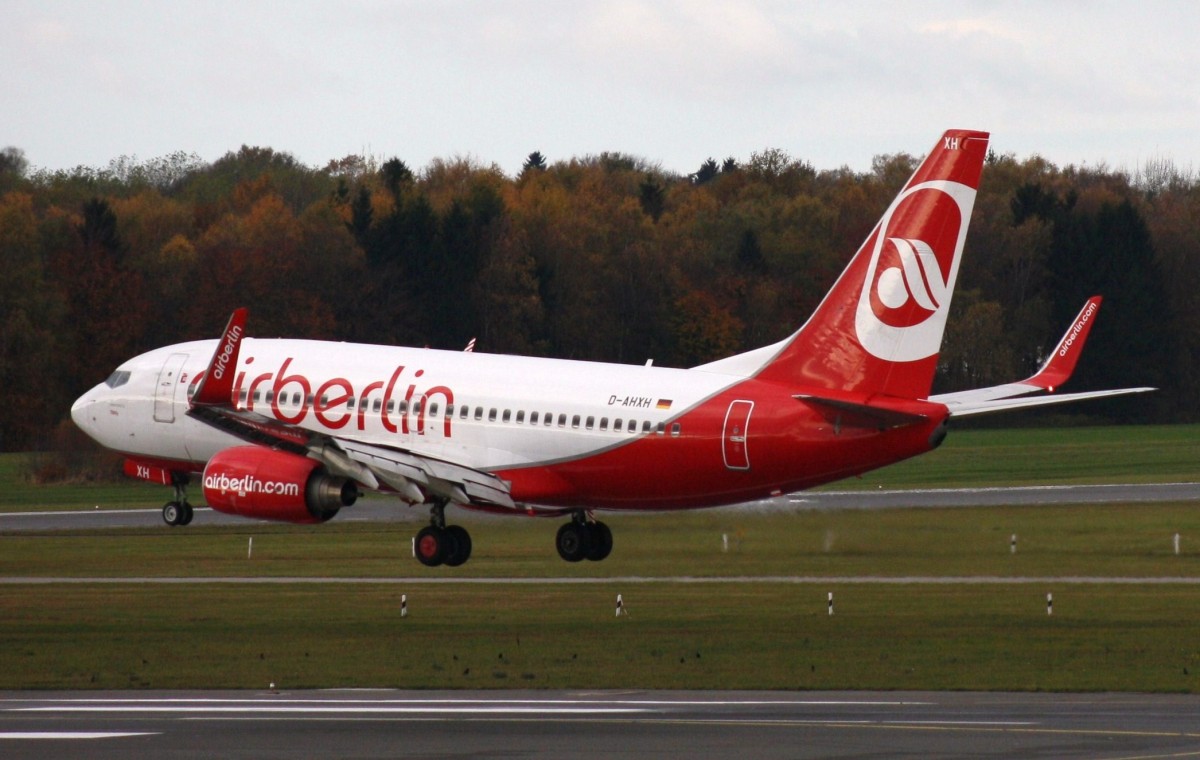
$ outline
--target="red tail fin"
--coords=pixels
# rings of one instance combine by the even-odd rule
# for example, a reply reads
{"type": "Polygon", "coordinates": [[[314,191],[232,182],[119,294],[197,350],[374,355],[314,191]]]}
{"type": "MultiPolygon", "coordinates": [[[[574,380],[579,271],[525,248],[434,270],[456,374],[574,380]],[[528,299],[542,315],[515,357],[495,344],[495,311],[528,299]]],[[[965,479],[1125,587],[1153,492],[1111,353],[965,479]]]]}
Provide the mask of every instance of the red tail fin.
{"type": "Polygon", "coordinates": [[[797,386],[924,399],[929,393],[989,137],[985,132],[953,130],[946,132],[906,184],[808,322],[784,344],[783,349],[757,373],[758,378],[797,386]]]}

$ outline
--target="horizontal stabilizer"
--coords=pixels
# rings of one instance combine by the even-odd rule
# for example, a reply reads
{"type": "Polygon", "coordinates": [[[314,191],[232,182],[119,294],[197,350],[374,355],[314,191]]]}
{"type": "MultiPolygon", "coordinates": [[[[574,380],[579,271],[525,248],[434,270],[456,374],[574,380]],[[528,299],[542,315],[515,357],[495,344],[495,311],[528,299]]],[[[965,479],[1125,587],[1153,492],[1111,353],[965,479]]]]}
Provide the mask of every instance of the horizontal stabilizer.
{"type": "Polygon", "coordinates": [[[1152,391],[1157,389],[1146,387],[1028,397],[1031,393],[1046,392],[1052,393],[1070,378],[1076,366],[1102,300],[1101,296],[1094,296],[1087,301],[1053,351],[1036,373],[1024,381],[932,396],[928,400],[946,405],[952,417],[962,417],[1023,408],[1152,391]]]}
{"type": "Polygon", "coordinates": [[[971,403],[962,403],[948,406],[952,417],[963,417],[1017,409],[1065,403],[1089,399],[1101,398],[1156,391],[1152,386],[1132,388],[1027,397],[1000,399],[971,403]]]}
{"type": "Polygon", "coordinates": [[[831,421],[842,427],[854,427],[879,430],[891,429],[919,423],[926,420],[927,416],[903,411],[842,400],[803,394],[793,396],[824,414],[831,421]]]}

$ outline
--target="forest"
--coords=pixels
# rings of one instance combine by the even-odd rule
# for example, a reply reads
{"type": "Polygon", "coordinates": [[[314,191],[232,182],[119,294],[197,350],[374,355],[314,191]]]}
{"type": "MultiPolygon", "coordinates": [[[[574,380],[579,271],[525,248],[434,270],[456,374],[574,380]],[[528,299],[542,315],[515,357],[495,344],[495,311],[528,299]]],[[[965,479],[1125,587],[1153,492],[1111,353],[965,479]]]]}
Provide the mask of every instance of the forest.
{"type": "MultiPolygon", "coordinates": [[[[534,151],[516,177],[473,157],[442,158],[415,170],[399,159],[352,155],[315,168],[272,148],[243,146],[210,163],[183,152],[149,160],[121,157],[104,166],[54,171],[34,169],[18,147],[0,151],[0,378],[7,398],[0,408],[0,451],[47,449],[66,436],[71,400],[140,351],[184,340],[217,337],[232,309],[250,307],[249,334],[461,349],[474,337],[479,351],[685,367],[777,341],[803,324],[921,158],[903,153],[878,155],[869,171],[820,170],[780,149],[766,149],[742,160],[709,158],[685,176],[633,155],[615,152],[554,160],[534,151]]],[[[1069,407],[1075,421],[1170,422],[1200,420],[1200,179],[1166,160],[1153,161],[1133,173],[1104,166],[1058,167],[1041,158],[990,153],[986,161],[942,352],[935,392],[1022,379],[1036,369],[1089,295],[1103,294],[1105,302],[1070,390],[1149,385],[1162,389],[1154,394],[1069,407]]]]}

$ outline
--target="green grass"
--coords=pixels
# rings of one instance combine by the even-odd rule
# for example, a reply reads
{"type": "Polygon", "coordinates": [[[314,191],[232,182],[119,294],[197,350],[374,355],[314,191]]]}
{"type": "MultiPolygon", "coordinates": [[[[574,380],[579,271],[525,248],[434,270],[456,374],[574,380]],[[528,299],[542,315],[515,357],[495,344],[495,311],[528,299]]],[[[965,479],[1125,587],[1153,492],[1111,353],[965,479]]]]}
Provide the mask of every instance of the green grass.
{"type": "Polygon", "coordinates": [[[86,532],[0,533],[0,576],[140,577],[291,576],[376,577],[380,578],[697,576],[720,577],[791,575],[979,576],[1026,577],[1077,575],[1151,577],[1167,576],[1200,577],[1200,511],[1195,504],[1166,504],[940,509],[769,512],[718,510],[673,514],[605,516],[616,537],[613,555],[603,563],[564,564],[555,554],[552,542],[560,520],[455,515],[452,519],[469,527],[475,547],[471,562],[462,568],[424,568],[411,558],[411,538],[421,523],[331,523],[320,526],[281,526],[246,523],[235,526],[86,532]],[[1181,556],[1173,555],[1173,534],[1181,533],[1181,556]],[[1010,553],[1010,535],[1018,534],[1018,552],[1010,553]],[[722,536],[729,536],[730,551],[722,552],[722,536]],[[247,559],[249,538],[254,537],[253,558],[247,559]]]}
{"type": "Polygon", "coordinates": [[[477,553],[464,569],[422,568],[408,555],[412,526],[351,524],[316,527],[263,527],[0,535],[0,576],[282,577],[322,575],[404,581],[339,584],[14,584],[0,586],[0,688],[262,688],[272,681],[287,688],[340,686],[550,688],[974,689],[1148,691],[1200,691],[1200,585],[1076,584],[1052,580],[1063,575],[1200,578],[1200,512],[1192,503],[1128,506],[766,513],[719,511],[613,519],[617,547],[607,562],[567,565],[554,557],[551,540],[558,521],[486,519],[470,523],[477,553]],[[1042,578],[1036,582],[977,585],[847,584],[832,579],[854,575],[1042,578]],[[588,585],[431,583],[427,581],[484,576],[591,578],[588,585]],[[621,580],[625,576],[722,578],[780,575],[818,576],[832,580],[801,583],[765,580],[698,583],[621,580]],[[616,619],[613,602],[622,593],[630,615],[616,619]],[[835,592],[836,615],[826,615],[826,593],[835,592]],[[408,594],[409,617],[399,617],[400,594],[408,594]],[[1045,615],[1046,592],[1054,592],[1054,616],[1045,615]],[[1182,554],[1173,554],[1173,533],[1182,533],[1182,554]],[[1008,550],[1012,532],[1020,536],[1016,555],[1008,550]],[[721,534],[731,536],[730,552],[722,551],[721,534]]]}
{"type": "Polygon", "coordinates": [[[73,586],[4,588],[0,688],[214,688],[393,687],[414,688],[945,689],[1195,691],[1200,685],[1200,645],[1194,635],[1200,616],[1200,589],[1167,587],[890,587],[749,583],[718,587],[659,584],[575,587],[381,586],[73,586]],[[623,593],[629,616],[614,617],[615,593],[623,593]],[[1055,591],[1054,616],[1045,615],[1044,589],[1055,591]],[[826,591],[835,591],[835,616],[826,615],[826,591]],[[408,594],[409,617],[400,618],[400,593],[408,594]]]}
{"type": "MultiPolygon", "coordinates": [[[[1168,504],[844,511],[727,510],[605,517],[617,535],[614,553],[606,562],[568,565],[554,555],[553,536],[560,521],[454,515],[471,529],[476,552],[463,569],[423,568],[409,554],[416,523],[333,523],[319,527],[244,525],[222,528],[0,533],[0,577],[282,578],[295,576],[379,579],[362,583],[266,584],[9,583],[0,587],[0,689],[299,687],[512,688],[989,689],[1200,692],[1200,584],[1082,584],[1053,580],[1065,576],[1200,579],[1200,511],[1194,503],[1168,504]],[[852,576],[1040,579],[1028,584],[840,584],[833,579],[852,576]],[[484,576],[536,579],[533,583],[468,584],[436,582],[484,576]],[[718,584],[620,580],[626,576],[728,579],[718,584]],[[536,578],[589,578],[587,585],[540,584],[536,578]],[[727,580],[797,575],[829,581],[727,580]],[[630,615],[614,617],[617,593],[623,594],[630,615]],[[836,615],[826,615],[826,593],[835,592],[836,615]],[[399,617],[400,594],[408,594],[409,617],[399,617]],[[1054,615],[1046,616],[1045,593],[1054,592],[1054,615]],[[1179,556],[1172,549],[1176,532],[1183,538],[1179,556]]],[[[1195,481],[1200,427],[962,432],[935,453],[852,482],[860,487],[953,487],[1027,483],[1195,481]]],[[[0,457],[3,510],[161,505],[165,489],[136,484],[43,487],[14,484],[15,457],[0,457]]]]}
{"type": "Polygon", "coordinates": [[[853,479],[826,486],[836,490],[860,487],[919,488],[977,487],[1050,484],[1192,482],[1200,478],[1200,425],[1177,425],[1169,426],[1070,427],[1003,430],[952,430],[943,445],[931,453],[853,479]]]}

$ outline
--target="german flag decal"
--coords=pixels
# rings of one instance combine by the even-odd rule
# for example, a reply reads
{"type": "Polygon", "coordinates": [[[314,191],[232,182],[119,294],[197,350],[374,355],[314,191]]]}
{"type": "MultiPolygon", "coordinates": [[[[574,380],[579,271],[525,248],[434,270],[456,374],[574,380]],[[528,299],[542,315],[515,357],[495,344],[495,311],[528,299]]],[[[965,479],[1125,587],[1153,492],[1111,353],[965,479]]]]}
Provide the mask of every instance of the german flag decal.
{"type": "Polygon", "coordinates": [[[663,399],[659,399],[656,405],[656,409],[661,410],[669,410],[672,404],[672,400],[663,399]]]}

